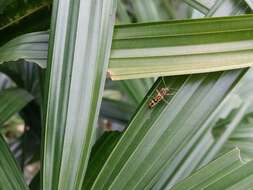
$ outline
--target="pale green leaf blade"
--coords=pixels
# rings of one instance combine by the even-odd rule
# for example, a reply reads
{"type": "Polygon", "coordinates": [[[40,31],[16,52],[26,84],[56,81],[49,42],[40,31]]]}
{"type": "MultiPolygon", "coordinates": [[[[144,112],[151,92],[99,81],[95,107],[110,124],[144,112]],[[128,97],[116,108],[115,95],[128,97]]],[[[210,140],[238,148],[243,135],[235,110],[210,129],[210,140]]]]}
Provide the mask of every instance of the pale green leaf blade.
{"type": "MultiPolygon", "coordinates": [[[[248,16],[226,17],[202,19],[160,22],[140,24],[120,25],[115,28],[113,44],[109,67],[109,74],[112,79],[118,80],[134,78],[146,78],[167,75],[175,75],[196,73],[209,72],[247,67],[252,65],[252,41],[251,37],[252,27],[252,15],[248,16]]],[[[38,62],[41,64],[48,58],[46,53],[40,52],[42,56],[38,62]]],[[[26,58],[31,61],[36,61],[33,53],[26,58]]],[[[22,52],[19,57],[26,54],[22,52]]]]}
{"type": "Polygon", "coordinates": [[[94,0],[72,2],[66,0],[62,1],[54,1],[54,5],[51,34],[51,39],[49,45],[49,64],[47,68],[47,85],[46,94],[45,125],[44,153],[43,162],[43,189],[48,190],[81,189],[88,161],[94,134],[95,126],[98,118],[99,110],[102,99],[102,93],[104,85],[109,58],[116,7],[115,0],[106,1],[94,0]]]}
{"type": "Polygon", "coordinates": [[[172,21],[153,23],[148,23],[132,25],[121,25],[116,27],[115,31],[109,68],[109,73],[112,79],[116,80],[172,75],[176,75],[217,71],[248,67],[253,64],[251,60],[252,52],[252,39],[251,35],[252,31],[252,16],[239,16],[237,17],[226,17],[203,19],[172,21]]]}

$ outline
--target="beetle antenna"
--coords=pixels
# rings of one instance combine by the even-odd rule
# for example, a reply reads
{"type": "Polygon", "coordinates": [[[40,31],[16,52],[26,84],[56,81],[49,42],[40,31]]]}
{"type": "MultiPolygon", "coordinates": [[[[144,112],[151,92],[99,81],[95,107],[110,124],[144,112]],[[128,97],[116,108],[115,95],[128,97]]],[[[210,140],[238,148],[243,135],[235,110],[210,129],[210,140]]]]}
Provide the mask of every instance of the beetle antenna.
{"type": "Polygon", "coordinates": [[[167,86],[165,82],[164,77],[162,77],[162,80],[166,89],[167,86]]]}

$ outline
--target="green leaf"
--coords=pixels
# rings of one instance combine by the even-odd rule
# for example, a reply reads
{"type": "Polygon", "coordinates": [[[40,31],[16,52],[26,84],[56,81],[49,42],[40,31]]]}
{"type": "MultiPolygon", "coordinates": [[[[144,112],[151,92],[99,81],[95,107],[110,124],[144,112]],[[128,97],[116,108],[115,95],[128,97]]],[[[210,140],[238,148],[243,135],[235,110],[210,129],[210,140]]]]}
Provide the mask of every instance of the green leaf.
{"type": "Polygon", "coordinates": [[[252,16],[240,16],[236,17],[227,17],[203,19],[172,21],[149,23],[130,25],[120,25],[115,27],[115,31],[109,68],[110,77],[115,80],[161,76],[208,72],[246,67],[252,65],[251,59],[252,51],[252,41],[250,33],[252,32],[252,16]]]}
{"type": "Polygon", "coordinates": [[[243,162],[240,158],[239,149],[236,149],[218,158],[204,167],[197,171],[189,177],[184,180],[171,189],[174,190],[197,190],[204,189],[209,190],[218,189],[241,190],[249,189],[252,188],[253,182],[253,161],[247,163],[243,162]]]}
{"type": "Polygon", "coordinates": [[[170,172],[170,166],[168,166],[168,170],[165,171],[156,184],[152,189],[156,190],[161,189],[165,189],[165,186],[168,190],[169,189],[183,179],[188,176],[199,167],[199,164],[204,156],[207,152],[210,147],[214,142],[214,139],[212,135],[207,131],[207,132],[201,134],[201,137],[197,137],[199,136],[197,135],[194,136],[199,138],[197,142],[193,145],[190,151],[184,156],[184,160],[181,161],[177,166],[176,164],[177,168],[171,175],[170,172]]]}
{"type": "MultiPolygon", "coordinates": [[[[112,79],[117,80],[136,78],[145,78],[168,75],[176,75],[209,72],[247,67],[252,66],[252,42],[250,33],[252,32],[252,21],[253,15],[245,16],[213,18],[161,22],[140,24],[120,25],[115,27],[113,43],[109,67],[109,74],[112,79]]],[[[14,53],[17,49],[17,55],[13,58],[25,58],[28,60],[36,62],[36,54],[40,55],[38,62],[41,66],[45,67],[47,56],[47,46],[43,40],[47,38],[45,34],[36,33],[34,34],[27,34],[32,36],[31,47],[38,50],[44,47],[43,51],[38,51],[34,52],[27,49],[20,44],[16,44],[15,41],[11,43],[15,44],[14,53]]],[[[0,49],[0,61],[8,61],[11,52],[8,48],[8,44],[0,49]]]]}
{"type": "Polygon", "coordinates": [[[213,126],[212,133],[215,139],[215,141],[210,149],[209,149],[207,154],[203,157],[204,163],[207,163],[219,154],[226,152],[230,150],[235,147],[239,147],[243,158],[248,160],[253,158],[252,156],[251,139],[252,132],[250,126],[250,119],[252,111],[252,94],[253,90],[252,79],[252,69],[249,70],[240,81],[236,88],[233,92],[227,99],[222,106],[220,112],[215,116],[216,118],[213,122],[213,126]]]}
{"type": "Polygon", "coordinates": [[[91,189],[111,189],[148,189],[155,185],[165,170],[169,170],[171,175],[176,169],[180,162],[201,136],[208,126],[202,126],[205,121],[213,112],[241,77],[245,70],[234,70],[234,71],[195,75],[187,76],[169,77],[164,80],[169,88],[179,89],[174,97],[168,97],[169,104],[162,102],[152,109],[148,109],[148,103],[155,94],[157,89],[164,87],[163,81],[160,78],[154,85],[143,101],[137,112],[130,122],[128,127],[97,177],[91,189]]]}
{"type": "MultiPolygon", "coordinates": [[[[0,161],[0,189],[11,190],[15,189],[22,190],[28,190],[28,188],[26,184],[22,175],[22,173],[15,160],[6,143],[1,135],[0,136],[0,154],[1,152],[0,161]]],[[[0,126],[4,124],[12,115],[19,111],[28,103],[32,100],[32,96],[30,94],[23,90],[19,89],[7,89],[9,90],[5,90],[1,91],[0,96],[0,106],[1,104],[0,113],[0,126]]]]}
{"type": "MultiPolygon", "coordinates": [[[[212,160],[219,155],[223,153],[227,152],[236,147],[242,148],[242,157],[248,160],[252,159],[252,154],[251,141],[249,137],[252,135],[250,128],[244,129],[249,134],[238,132],[237,128],[240,128],[239,123],[243,118],[244,115],[249,111],[251,99],[247,94],[251,94],[252,90],[252,85],[250,85],[252,80],[252,70],[250,69],[244,76],[233,91],[222,103],[203,125],[203,126],[207,125],[209,129],[204,133],[203,133],[201,138],[192,149],[178,167],[176,172],[174,172],[173,177],[168,179],[166,186],[167,189],[171,188],[177,182],[183,179],[189,175],[193,171],[197,169],[212,160]],[[230,137],[232,132],[235,134],[239,133],[240,135],[244,135],[244,137],[235,139],[227,138],[230,137]],[[219,120],[217,124],[215,126],[216,120],[219,120]],[[231,112],[228,116],[225,115],[231,112]],[[219,118],[226,118],[227,119],[221,119],[219,118]],[[214,130],[210,130],[214,127],[214,130]],[[222,150],[220,152],[221,146],[222,150]]],[[[159,180],[156,185],[153,189],[163,189],[163,186],[162,186],[168,177],[169,170],[164,174],[159,180]]]]}
{"type": "MultiPolygon", "coordinates": [[[[23,179],[22,173],[15,160],[7,145],[2,136],[1,134],[0,136],[0,154],[1,152],[0,161],[0,189],[9,190],[17,189],[18,190],[27,190],[29,189],[25,182],[24,177],[23,179]]],[[[1,110],[0,113],[2,113],[1,110]]]]}
{"type": "Polygon", "coordinates": [[[236,113],[232,119],[226,127],[223,133],[217,138],[215,143],[213,145],[208,151],[208,152],[205,156],[203,162],[202,160],[202,164],[206,164],[212,160],[219,152],[222,148],[233,132],[239,124],[243,117],[246,113],[247,110],[251,104],[251,101],[247,101],[238,109],[236,113]]]}
{"type": "Polygon", "coordinates": [[[105,1],[95,0],[69,2],[68,0],[54,1],[51,37],[49,48],[49,63],[47,68],[46,89],[45,121],[44,122],[45,127],[44,148],[42,182],[44,190],[52,189],[57,190],[81,189],[87,166],[92,143],[99,112],[109,59],[112,37],[114,20],[116,9],[116,0],[105,1]]]}
{"type": "Polygon", "coordinates": [[[90,189],[92,184],[96,178],[99,172],[102,168],[104,164],[108,158],[111,152],[115,146],[122,135],[122,133],[118,132],[106,132],[101,136],[93,147],[92,150],[90,159],[85,177],[84,183],[82,188],[83,190],[90,189]]]}
{"type": "Polygon", "coordinates": [[[19,111],[29,103],[33,98],[27,91],[21,89],[13,88],[14,89],[9,89],[1,91],[0,94],[0,106],[1,104],[0,111],[0,126],[4,124],[12,115],[19,111]]]}
{"type": "Polygon", "coordinates": [[[48,47],[48,32],[36,32],[34,33],[26,34],[16,38],[7,43],[3,46],[0,49],[0,63],[8,62],[12,61],[16,61],[20,59],[24,59],[29,62],[33,62],[38,64],[40,67],[44,68],[46,67],[46,63],[48,47]]]}
{"type": "MultiPolygon", "coordinates": [[[[224,144],[219,154],[226,152],[229,150],[234,149],[232,148],[237,147],[240,149],[242,158],[245,160],[249,160],[248,161],[253,159],[253,151],[252,147],[253,143],[252,140],[253,134],[252,115],[252,111],[248,109],[249,113],[245,114],[241,121],[237,126],[233,132],[229,137],[228,141],[224,144]]],[[[226,132],[229,130],[227,129],[231,124],[233,120],[235,114],[230,114],[228,117],[220,121],[216,126],[213,131],[214,131],[214,136],[218,139],[226,132]]]]}

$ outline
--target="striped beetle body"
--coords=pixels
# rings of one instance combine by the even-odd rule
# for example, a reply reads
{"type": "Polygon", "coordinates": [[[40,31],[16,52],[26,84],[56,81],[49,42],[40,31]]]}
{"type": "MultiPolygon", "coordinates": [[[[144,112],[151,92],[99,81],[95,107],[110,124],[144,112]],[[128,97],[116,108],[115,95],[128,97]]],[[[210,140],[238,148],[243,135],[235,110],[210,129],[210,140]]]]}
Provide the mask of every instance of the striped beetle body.
{"type": "Polygon", "coordinates": [[[151,109],[156,106],[159,102],[163,100],[165,101],[164,98],[169,95],[170,95],[169,90],[169,88],[161,88],[160,90],[156,90],[157,93],[156,96],[153,97],[148,104],[148,107],[151,109]]]}

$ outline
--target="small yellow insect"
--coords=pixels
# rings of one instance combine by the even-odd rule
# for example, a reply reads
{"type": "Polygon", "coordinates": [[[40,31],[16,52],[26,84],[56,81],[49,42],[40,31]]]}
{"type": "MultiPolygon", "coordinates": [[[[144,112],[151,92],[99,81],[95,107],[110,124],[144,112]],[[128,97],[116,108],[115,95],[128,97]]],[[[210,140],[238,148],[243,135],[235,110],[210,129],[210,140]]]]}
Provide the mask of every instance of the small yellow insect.
{"type": "Polygon", "coordinates": [[[170,95],[174,95],[174,93],[171,93],[172,89],[167,87],[166,86],[166,84],[163,78],[162,77],[163,82],[165,86],[165,87],[160,89],[161,90],[156,89],[156,93],[158,93],[149,101],[148,106],[151,109],[157,105],[157,104],[163,100],[164,102],[168,103],[165,99],[165,97],[170,95]]]}

